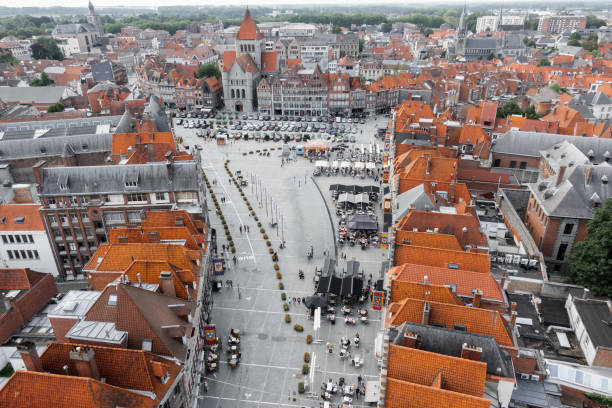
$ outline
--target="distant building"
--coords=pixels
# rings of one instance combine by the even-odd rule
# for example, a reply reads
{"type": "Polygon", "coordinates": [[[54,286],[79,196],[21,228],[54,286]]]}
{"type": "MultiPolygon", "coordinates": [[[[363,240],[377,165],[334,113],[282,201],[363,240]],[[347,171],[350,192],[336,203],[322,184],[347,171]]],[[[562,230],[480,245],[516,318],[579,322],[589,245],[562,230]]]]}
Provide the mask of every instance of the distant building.
{"type": "Polygon", "coordinates": [[[488,16],[482,16],[477,19],[476,29],[476,33],[503,31],[522,30],[524,27],[524,16],[503,15],[500,27],[500,19],[499,15],[490,15],[488,16]]]}
{"type": "MultiPolygon", "coordinates": [[[[57,276],[58,272],[53,256],[52,249],[44,227],[42,219],[39,213],[40,205],[36,204],[2,204],[0,208],[0,256],[2,260],[3,267],[12,268],[30,268],[57,276]]],[[[26,194],[30,194],[25,187],[26,194]]]]}
{"type": "Polygon", "coordinates": [[[102,22],[100,16],[95,12],[94,7],[91,1],[91,0],[88,2],[89,13],[87,17],[87,21],[91,26],[95,27],[100,37],[104,35],[104,30],[102,22]]]}
{"type": "Polygon", "coordinates": [[[553,34],[558,34],[567,30],[578,29],[582,29],[586,28],[587,17],[583,16],[545,16],[540,19],[538,26],[538,31],[553,34]]]}
{"type": "Polygon", "coordinates": [[[261,78],[278,71],[278,60],[277,53],[272,51],[265,51],[264,34],[259,30],[247,8],[241,25],[235,36],[235,50],[223,52],[222,83],[226,108],[237,111],[253,112],[256,108],[257,103],[256,88],[261,78]]]}

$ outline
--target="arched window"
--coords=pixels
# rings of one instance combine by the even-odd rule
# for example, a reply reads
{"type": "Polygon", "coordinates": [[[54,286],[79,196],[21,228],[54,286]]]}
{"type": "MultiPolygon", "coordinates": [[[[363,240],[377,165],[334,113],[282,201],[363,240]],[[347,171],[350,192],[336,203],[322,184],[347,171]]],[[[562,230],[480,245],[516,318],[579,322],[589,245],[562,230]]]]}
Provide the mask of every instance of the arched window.
{"type": "Polygon", "coordinates": [[[235,97],[235,93],[233,88],[231,91],[231,98],[234,99],[235,97]]]}
{"type": "Polygon", "coordinates": [[[243,88],[241,92],[242,92],[242,98],[245,99],[245,91],[243,88]]]}

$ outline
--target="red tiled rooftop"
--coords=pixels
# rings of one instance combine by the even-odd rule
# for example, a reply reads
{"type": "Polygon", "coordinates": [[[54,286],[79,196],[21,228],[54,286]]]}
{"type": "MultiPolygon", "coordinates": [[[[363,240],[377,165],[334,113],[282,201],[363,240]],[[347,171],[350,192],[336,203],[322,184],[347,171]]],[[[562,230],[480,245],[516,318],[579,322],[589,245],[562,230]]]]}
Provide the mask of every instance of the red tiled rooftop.
{"type": "Polygon", "coordinates": [[[415,264],[404,264],[389,269],[388,276],[391,281],[420,283],[424,282],[425,276],[432,285],[444,285],[451,284],[456,286],[456,292],[459,296],[471,298],[473,295],[473,290],[478,289],[483,292],[482,298],[492,300],[498,302],[506,302],[499,284],[491,274],[485,274],[478,272],[474,272],[463,270],[457,270],[430,266],[415,264]]]}
{"type": "MultiPolygon", "coordinates": [[[[440,324],[449,329],[453,329],[453,325],[461,325],[465,326],[467,332],[481,334],[493,337],[499,345],[514,347],[513,342],[506,328],[504,320],[499,312],[477,308],[433,302],[429,301],[430,312],[428,321],[424,324],[431,324],[435,323],[440,324]]],[[[423,324],[423,312],[426,301],[408,298],[393,304],[393,313],[389,316],[388,324],[398,326],[405,322],[409,322],[423,324]]]]}
{"type": "Polygon", "coordinates": [[[486,399],[421,385],[394,379],[388,379],[387,384],[385,404],[385,408],[439,408],[443,407],[462,408],[490,408],[490,401],[486,399]]]}
{"type": "Polygon", "coordinates": [[[429,231],[433,231],[436,227],[439,234],[450,234],[456,236],[463,248],[468,245],[481,247],[485,248],[489,246],[485,235],[480,232],[480,225],[478,219],[474,216],[470,214],[461,215],[457,214],[436,213],[421,211],[410,211],[410,213],[397,222],[396,229],[411,231],[415,228],[420,232],[429,231]]]}
{"type": "Polygon", "coordinates": [[[449,356],[412,348],[391,344],[389,347],[388,378],[391,378],[427,386],[432,384],[441,373],[443,389],[473,396],[483,396],[485,387],[487,363],[458,357],[449,356]]]}
{"type": "Polygon", "coordinates": [[[38,204],[2,204],[0,207],[0,231],[44,231],[45,229],[39,210],[41,206],[38,204]]]}
{"type": "Polygon", "coordinates": [[[51,401],[54,408],[78,408],[82,407],[111,408],[141,408],[154,407],[158,405],[156,401],[148,397],[132,391],[106,384],[100,381],[88,378],[27,371],[17,371],[0,390],[0,406],[4,407],[19,408],[48,407],[51,401]]]}
{"type": "Polygon", "coordinates": [[[407,263],[414,264],[420,264],[445,268],[459,269],[484,273],[490,273],[490,254],[461,251],[457,251],[400,244],[396,245],[394,263],[399,266],[407,263]]]}
{"type": "Polygon", "coordinates": [[[433,248],[444,249],[458,251],[462,251],[462,248],[457,239],[454,235],[429,232],[418,232],[402,230],[396,230],[396,244],[411,245],[433,248]]]}
{"type": "Polygon", "coordinates": [[[263,34],[259,30],[256,25],[252,17],[248,7],[244,16],[240,27],[235,37],[238,40],[254,40],[263,38],[263,34]]]}
{"type": "Polygon", "coordinates": [[[44,273],[32,271],[26,268],[7,268],[5,269],[0,269],[0,290],[24,290],[29,289],[47,274],[44,273]]]}

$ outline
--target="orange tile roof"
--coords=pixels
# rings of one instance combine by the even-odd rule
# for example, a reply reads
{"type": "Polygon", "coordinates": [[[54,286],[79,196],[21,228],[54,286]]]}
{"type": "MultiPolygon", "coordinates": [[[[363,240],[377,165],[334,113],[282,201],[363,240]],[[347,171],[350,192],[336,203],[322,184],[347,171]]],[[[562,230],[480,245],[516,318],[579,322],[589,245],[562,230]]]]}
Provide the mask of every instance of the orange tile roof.
{"type": "MultiPolygon", "coordinates": [[[[465,326],[467,332],[475,333],[493,337],[499,345],[513,347],[514,344],[506,328],[504,320],[500,313],[496,311],[457,305],[448,304],[429,301],[430,309],[429,319],[425,324],[431,324],[435,323],[440,324],[449,329],[453,329],[453,325],[461,325],[465,326]]],[[[417,299],[406,298],[402,301],[394,303],[394,313],[390,313],[388,324],[395,326],[399,326],[405,322],[410,322],[419,324],[423,324],[423,312],[426,301],[417,299]]]]}
{"type": "Polygon", "coordinates": [[[114,133],[112,139],[112,154],[117,155],[124,155],[128,153],[128,148],[140,144],[165,144],[173,147],[173,150],[176,151],[176,147],[174,138],[171,132],[146,132],[141,133],[114,133]]]}
{"type": "Polygon", "coordinates": [[[292,68],[300,65],[302,61],[302,60],[298,58],[299,59],[288,59],[286,60],[286,64],[287,68],[292,68]]]}
{"type": "MultiPolygon", "coordinates": [[[[117,387],[134,390],[149,392],[156,395],[155,401],[160,401],[166,393],[179,373],[181,368],[177,363],[147,351],[107,347],[91,345],[86,347],[93,349],[94,358],[101,377],[105,378],[105,383],[117,387]],[[158,364],[162,364],[162,378],[166,371],[169,375],[169,381],[162,383],[160,378],[155,375],[154,369],[158,364]]],[[[69,353],[80,344],[52,342],[40,357],[41,363],[44,371],[54,374],[65,375],[64,365],[68,365],[69,372],[76,373],[69,353]]]]}
{"type": "Polygon", "coordinates": [[[252,17],[249,9],[247,8],[238,32],[236,34],[235,39],[240,40],[254,40],[263,38],[263,34],[259,30],[254,21],[252,17]]]}
{"type": "Polygon", "coordinates": [[[427,155],[423,155],[414,160],[404,168],[400,176],[402,178],[417,180],[440,182],[451,182],[456,180],[456,172],[458,159],[454,158],[438,157],[432,157],[427,155]]]}
{"type": "Polygon", "coordinates": [[[395,240],[397,244],[412,245],[424,247],[444,249],[458,251],[462,251],[463,249],[454,235],[436,233],[432,232],[418,232],[402,230],[396,230],[395,240]]]}
{"type": "Polygon", "coordinates": [[[424,385],[431,385],[441,373],[443,388],[450,391],[476,396],[483,396],[485,387],[487,363],[458,357],[444,355],[417,349],[390,344],[389,348],[388,367],[388,378],[424,385]]]}
{"type": "Polygon", "coordinates": [[[194,282],[197,286],[197,270],[179,270],[166,262],[158,261],[139,260],[134,262],[126,269],[124,274],[128,277],[131,282],[138,282],[139,276],[143,283],[160,284],[160,275],[162,271],[169,271],[173,276],[174,284],[176,293],[176,297],[186,300],[190,298],[194,299],[198,296],[194,287],[194,282]],[[187,292],[189,289],[189,295],[187,292]]]}
{"type": "Polygon", "coordinates": [[[505,299],[499,284],[491,274],[487,274],[462,270],[458,270],[415,264],[404,264],[389,269],[387,274],[391,282],[404,282],[423,283],[426,276],[431,285],[444,285],[451,284],[456,286],[456,293],[460,296],[469,298],[473,298],[473,290],[478,289],[483,292],[482,298],[505,303],[505,299]]]}
{"type": "Polygon", "coordinates": [[[124,243],[147,243],[152,242],[151,234],[155,234],[162,243],[167,242],[177,243],[182,240],[180,244],[191,250],[202,250],[205,245],[205,237],[199,235],[193,236],[187,227],[182,226],[180,227],[129,227],[115,228],[108,231],[108,243],[113,244],[117,244],[124,240],[124,243]]]}
{"type": "Polygon", "coordinates": [[[261,52],[261,67],[263,72],[275,72],[277,69],[277,64],[278,56],[277,52],[273,51],[266,52],[261,52]]]}
{"type": "Polygon", "coordinates": [[[459,305],[463,305],[463,303],[457,296],[452,293],[451,289],[443,285],[425,284],[421,283],[393,280],[391,283],[391,302],[397,302],[407,298],[433,301],[441,303],[446,303],[459,305]]]}
{"type": "Polygon", "coordinates": [[[46,275],[45,273],[37,272],[31,270],[27,268],[4,268],[0,270],[0,290],[24,290],[29,289],[46,275]]]}
{"type": "Polygon", "coordinates": [[[2,204],[0,207],[0,231],[44,231],[45,229],[39,210],[41,206],[38,204],[2,204]]]}
{"type": "Polygon", "coordinates": [[[245,72],[253,72],[253,74],[259,73],[259,69],[250,54],[241,54],[236,60],[236,61],[240,66],[243,70],[245,72]]]}
{"type": "Polygon", "coordinates": [[[202,254],[198,251],[190,250],[180,245],[168,244],[155,244],[151,243],[143,244],[138,243],[134,244],[102,244],[96,251],[89,262],[85,265],[84,270],[88,272],[96,272],[100,271],[109,272],[121,272],[125,270],[136,260],[165,261],[181,269],[192,269],[201,258],[202,254]]]}
{"type": "Polygon", "coordinates": [[[490,258],[489,254],[460,251],[455,251],[442,249],[422,247],[411,245],[401,245],[396,245],[395,254],[395,265],[400,265],[408,263],[413,264],[420,264],[444,268],[448,268],[451,265],[457,265],[456,269],[460,269],[482,273],[490,273],[490,258]]]}
{"type": "MultiPolygon", "coordinates": [[[[478,219],[474,216],[470,214],[461,215],[455,214],[438,213],[419,211],[410,211],[409,214],[402,218],[396,225],[396,229],[401,230],[412,231],[416,228],[420,232],[433,231],[437,228],[439,234],[450,234],[455,236],[463,248],[468,245],[486,248],[488,244],[486,237],[480,230],[480,225],[478,219]]],[[[464,183],[456,183],[458,185],[464,183]]]]}
{"type": "Polygon", "coordinates": [[[486,399],[421,385],[394,379],[388,379],[386,392],[385,403],[385,408],[438,408],[442,407],[463,408],[489,408],[491,403],[486,399]]]}
{"type": "Polygon", "coordinates": [[[136,392],[109,385],[97,380],[81,377],[26,371],[17,371],[0,390],[0,406],[15,408],[48,407],[51,401],[54,408],[74,408],[81,407],[114,408],[118,407],[127,408],[138,408],[155,407],[159,404],[153,399],[136,392]]]}
{"type": "Polygon", "coordinates": [[[222,68],[224,73],[225,72],[229,71],[229,70],[233,64],[236,58],[236,51],[225,51],[222,56],[223,68],[222,68]]]}

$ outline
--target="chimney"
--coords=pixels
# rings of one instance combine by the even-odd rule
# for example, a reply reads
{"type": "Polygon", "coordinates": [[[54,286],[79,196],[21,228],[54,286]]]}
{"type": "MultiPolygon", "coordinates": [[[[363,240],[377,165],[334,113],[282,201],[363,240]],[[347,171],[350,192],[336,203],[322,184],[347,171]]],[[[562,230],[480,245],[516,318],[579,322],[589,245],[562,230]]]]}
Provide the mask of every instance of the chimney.
{"type": "Polygon", "coordinates": [[[12,305],[10,299],[5,295],[7,294],[3,294],[2,297],[3,302],[5,310],[7,311],[11,309],[12,305]]]}
{"type": "Polygon", "coordinates": [[[83,346],[76,346],[68,353],[73,364],[77,376],[81,377],[92,378],[100,381],[100,375],[94,356],[94,349],[83,346]]]}
{"type": "Polygon", "coordinates": [[[510,313],[514,312],[516,311],[517,303],[515,302],[511,302],[510,307],[510,313]]]}
{"type": "Polygon", "coordinates": [[[512,311],[511,314],[511,318],[510,325],[512,328],[515,327],[516,321],[516,317],[517,319],[518,313],[516,311],[512,311]]]}
{"type": "Polygon", "coordinates": [[[466,343],[463,343],[461,351],[461,358],[467,359],[475,361],[481,361],[482,353],[482,348],[474,345],[470,345],[466,343]]]}
{"type": "Polygon", "coordinates": [[[160,275],[160,286],[163,294],[167,296],[176,297],[176,293],[174,284],[173,277],[170,271],[162,271],[160,275]]]}
{"type": "Polygon", "coordinates": [[[418,349],[420,346],[421,342],[421,338],[419,334],[412,332],[406,332],[404,333],[403,342],[403,346],[405,347],[418,349]]]}
{"type": "Polygon", "coordinates": [[[424,302],[422,317],[422,321],[421,324],[424,325],[429,325],[430,315],[430,305],[428,301],[424,302]]]}
{"type": "Polygon", "coordinates": [[[29,341],[24,341],[18,345],[18,349],[21,355],[21,357],[28,371],[43,372],[42,364],[39,357],[38,353],[35,347],[35,344],[29,341]]]}
{"type": "Polygon", "coordinates": [[[559,170],[557,174],[557,178],[555,184],[555,186],[558,186],[563,180],[564,175],[566,168],[566,166],[560,166],[559,170]]]}
{"type": "Polygon", "coordinates": [[[151,243],[160,243],[161,239],[160,240],[160,235],[158,231],[149,231],[147,237],[148,235],[148,242],[151,243]]]}
{"type": "Polygon", "coordinates": [[[588,166],[585,171],[585,184],[588,185],[589,185],[591,180],[592,174],[592,166],[588,166]]]}
{"type": "Polygon", "coordinates": [[[32,168],[33,174],[37,184],[42,184],[42,170],[47,164],[46,160],[41,160],[32,166],[32,168]]]}
{"type": "Polygon", "coordinates": [[[182,217],[178,216],[176,217],[175,218],[175,226],[184,226],[184,221],[182,217]]]}
{"type": "Polygon", "coordinates": [[[500,286],[502,290],[504,290],[505,284],[507,278],[506,276],[506,272],[503,272],[501,278],[500,286]]]}
{"type": "Polygon", "coordinates": [[[481,306],[481,301],[483,293],[482,290],[478,289],[475,289],[473,295],[473,307],[478,308],[482,307],[481,306]]]}
{"type": "Polygon", "coordinates": [[[426,174],[428,175],[430,174],[431,166],[431,155],[427,155],[425,156],[427,161],[426,164],[426,174]]]}
{"type": "Polygon", "coordinates": [[[141,275],[139,271],[137,274],[138,286],[140,287],[142,286],[141,275]]]}

